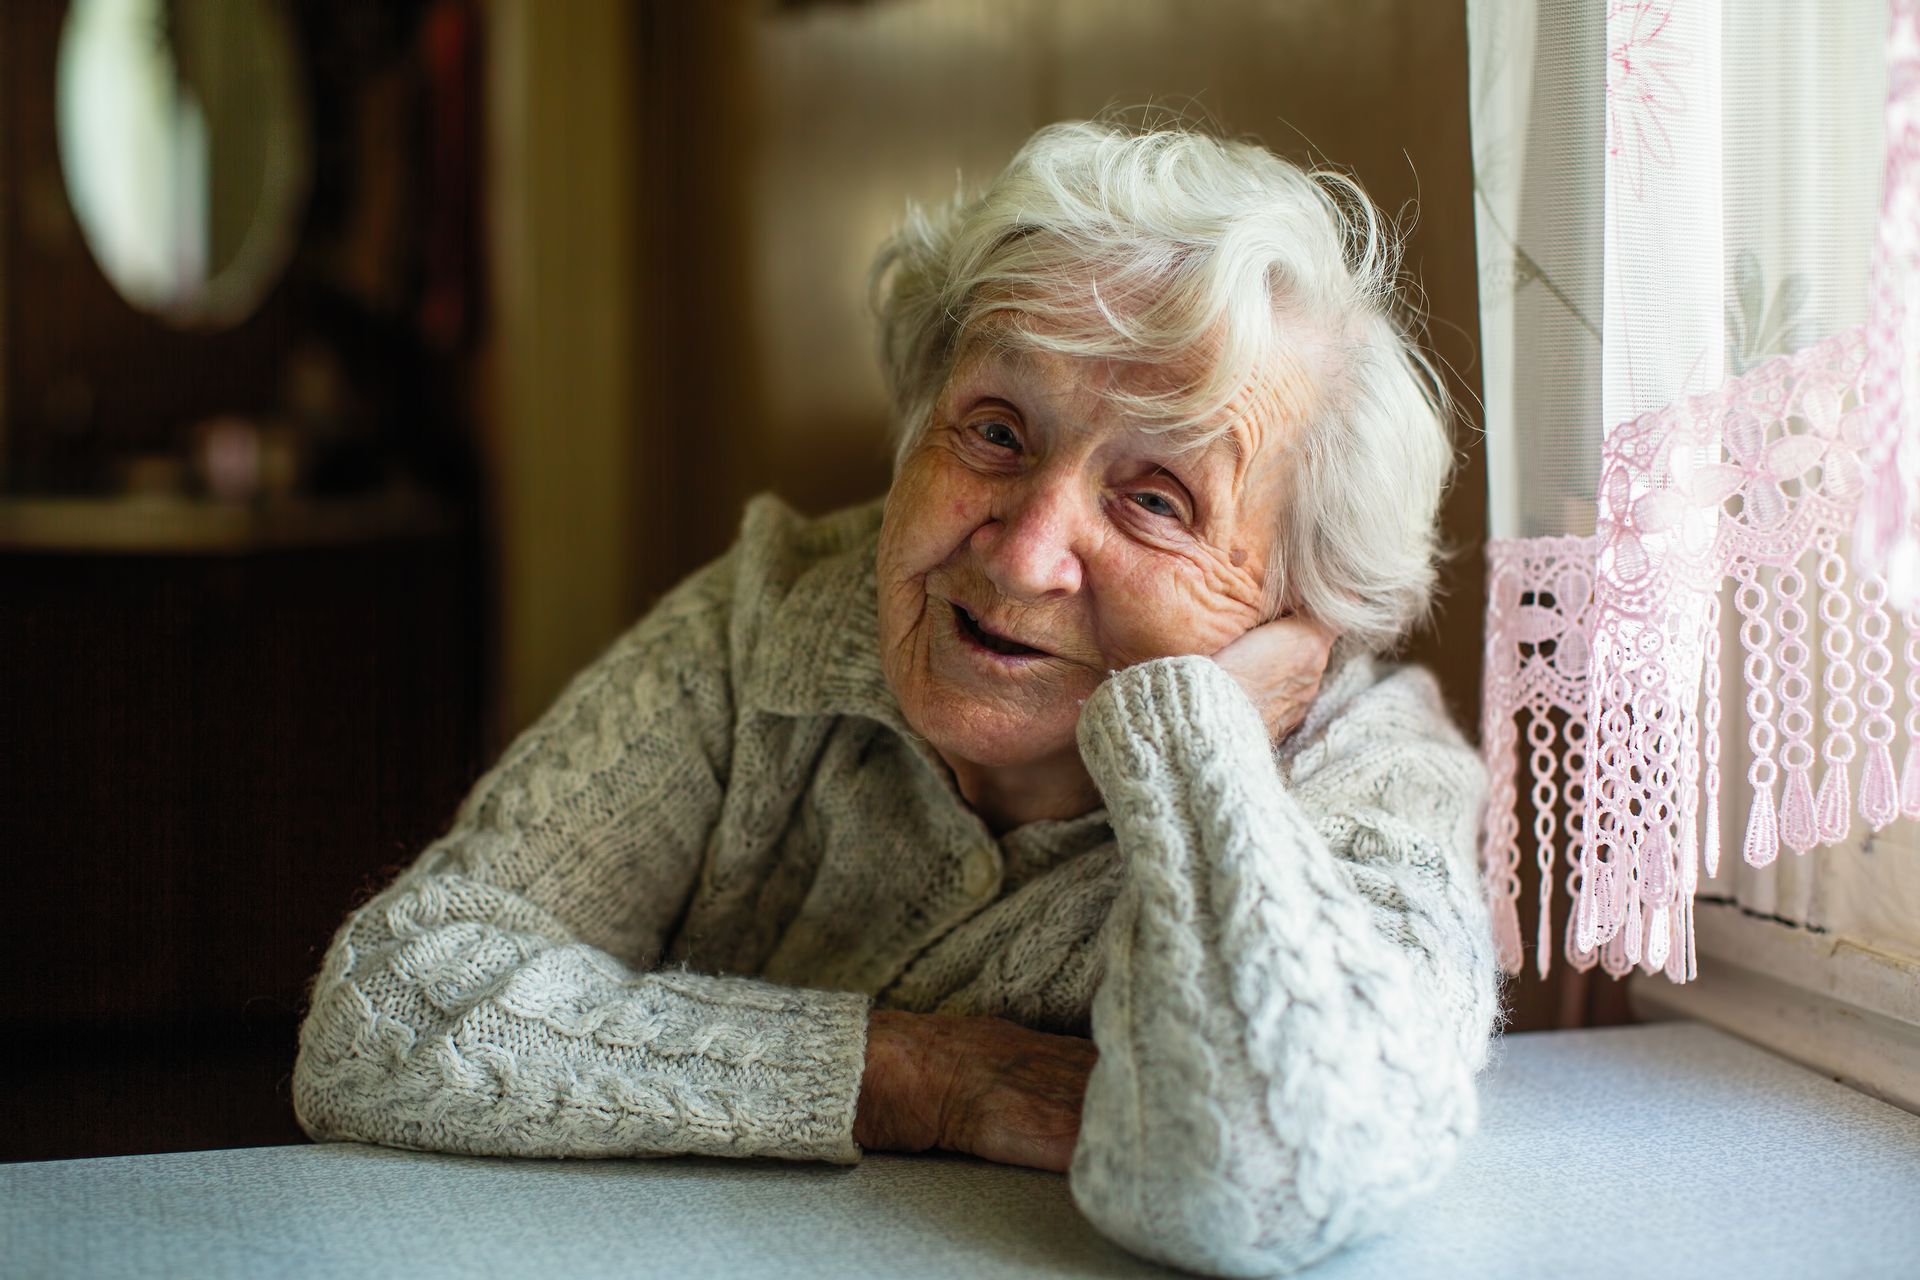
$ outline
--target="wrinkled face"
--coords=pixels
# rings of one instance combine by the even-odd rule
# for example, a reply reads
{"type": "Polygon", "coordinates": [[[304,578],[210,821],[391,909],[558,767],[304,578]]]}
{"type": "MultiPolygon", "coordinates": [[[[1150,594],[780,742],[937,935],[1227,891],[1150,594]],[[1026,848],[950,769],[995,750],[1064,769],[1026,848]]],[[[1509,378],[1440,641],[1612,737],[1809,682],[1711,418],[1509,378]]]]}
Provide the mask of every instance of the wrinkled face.
{"type": "Polygon", "coordinates": [[[1229,431],[1205,450],[1181,452],[1171,441],[1128,422],[1096,392],[1108,376],[1128,377],[1124,367],[1044,353],[988,350],[963,361],[949,380],[921,439],[902,463],[888,495],[877,556],[880,643],[884,673],[910,724],[946,758],[989,767],[1017,766],[1071,751],[1081,704],[1110,672],[1157,656],[1213,654],[1261,621],[1263,578],[1276,533],[1291,429],[1300,409],[1299,387],[1262,377],[1230,405],[1229,431]]]}

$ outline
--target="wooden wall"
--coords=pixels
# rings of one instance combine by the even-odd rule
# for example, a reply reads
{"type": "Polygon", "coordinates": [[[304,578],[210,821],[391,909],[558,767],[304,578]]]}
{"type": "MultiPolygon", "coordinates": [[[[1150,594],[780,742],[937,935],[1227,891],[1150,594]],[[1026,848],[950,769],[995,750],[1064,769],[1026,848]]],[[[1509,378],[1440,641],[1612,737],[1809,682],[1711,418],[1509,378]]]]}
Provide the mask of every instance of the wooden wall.
{"type": "MultiPolygon", "coordinates": [[[[656,88],[645,103],[673,116],[673,156],[645,181],[669,183],[674,201],[693,191],[712,219],[652,244],[668,306],[689,305],[701,312],[698,332],[664,338],[682,349],[652,390],[677,431],[696,424],[707,442],[696,545],[685,547],[687,565],[724,545],[742,498],[771,487],[805,508],[824,509],[882,492],[887,481],[884,407],[865,301],[867,263],[910,199],[934,202],[994,174],[1036,126],[1113,107],[1154,103],[1257,137],[1288,157],[1349,169],[1389,214],[1418,203],[1406,257],[1432,312],[1430,351],[1451,371],[1463,465],[1446,511],[1448,539],[1461,552],[1449,563],[1439,624],[1415,646],[1415,656],[1438,667],[1456,712],[1469,723],[1477,712],[1485,484],[1477,438],[1476,310],[1463,6],[1397,0],[1321,3],[1238,0],[1201,6],[1110,0],[899,0],[891,3],[711,6],[696,38],[683,11],[649,26],[643,56],[656,88]],[[688,101],[689,68],[704,62],[705,101],[688,101]]],[[[679,575],[678,562],[659,565],[661,583],[679,575]]]]}
{"type": "MultiPolygon", "coordinates": [[[[506,728],[525,723],[646,602],[729,544],[745,497],[769,488],[816,512],[882,493],[887,482],[884,408],[865,302],[867,263],[909,199],[933,201],[994,174],[1036,126],[1117,106],[1156,104],[1257,137],[1291,159],[1344,167],[1409,230],[1406,258],[1431,318],[1428,342],[1459,405],[1459,472],[1444,514],[1451,558],[1436,624],[1414,641],[1409,656],[1437,669],[1458,720],[1476,731],[1485,530],[1464,4],[1406,0],[1219,0],[1203,5],[1121,0],[727,0],[697,5],[647,0],[606,34],[633,69],[635,212],[607,249],[606,269],[570,275],[572,340],[586,351],[631,342],[631,440],[604,454],[589,449],[596,429],[523,395],[501,424],[502,456],[550,468],[547,511],[582,537],[622,516],[630,542],[593,566],[536,529],[503,525],[503,544],[532,547],[521,574],[572,574],[576,599],[507,585],[506,728]],[[572,476],[598,523],[559,508],[572,476]]],[[[1513,989],[1514,1027],[1583,1021],[1607,990],[1558,979],[1513,989]]],[[[495,186],[533,204],[576,201],[606,180],[549,167],[546,186],[496,171],[495,186]]],[[[541,88],[583,104],[612,65],[599,58],[541,88]]],[[[568,6],[526,6],[537,22],[580,21],[568,6]]],[[[497,236],[496,256],[536,251],[497,236]]],[[[624,141],[624,123],[582,125],[624,141]]]]}

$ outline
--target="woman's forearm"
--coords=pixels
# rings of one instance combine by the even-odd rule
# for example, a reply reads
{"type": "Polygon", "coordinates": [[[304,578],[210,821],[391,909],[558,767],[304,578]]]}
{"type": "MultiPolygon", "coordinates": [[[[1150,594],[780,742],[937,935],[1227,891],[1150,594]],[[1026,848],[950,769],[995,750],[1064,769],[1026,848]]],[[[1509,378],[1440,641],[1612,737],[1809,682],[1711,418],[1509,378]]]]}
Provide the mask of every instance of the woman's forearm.
{"type": "Polygon", "coordinates": [[[519,1156],[760,1155],[848,1162],[857,1159],[851,1127],[865,1050],[868,997],[674,970],[634,971],[597,948],[564,939],[528,902],[494,886],[450,874],[417,874],[394,886],[354,915],[336,938],[315,987],[293,1078],[295,1111],[311,1136],[443,1151],[519,1156]]]}
{"type": "Polygon", "coordinates": [[[313,989],[292,1081],[297,1114],[311,1135],[477,1154],[587,1156],[704,1153],[853,1161],[852,1117],[864,1059],[868,997],[652,967],[685,908],[724,798],[734,712],[726,663],[732,557],[690,578],[589,668],[473,789],[448,835],[337,932],[313,989]]]}
{"type": "Polygon", "coordinates": [[[1468,824],[1456,820],[1477,804],[1477,773],[1463,746],[1421,738],[1395,693],[1370,692],[1378,711],[1343,715],[1319,782],[1321,810],[1311,814],[1281,781],[1261,719],[1233,680],[1205,658],[1148,662],[1113,676],[1087,704],[1081,747],[1107,801],[1129,880],[1107,928],[1107,968],[1092,1014],[1101,1060],[1091,1079],[1072,1176],[1075,1198],[1096,1224],[1132,1249],[1180,1266],[1227,1275],[1271,1274],[1307,1265],[1372,1227],[1443,1173],[1475,1118],[1474,1078],[1491,1028],[1493,975],[1472,881],[1468,824]]]}

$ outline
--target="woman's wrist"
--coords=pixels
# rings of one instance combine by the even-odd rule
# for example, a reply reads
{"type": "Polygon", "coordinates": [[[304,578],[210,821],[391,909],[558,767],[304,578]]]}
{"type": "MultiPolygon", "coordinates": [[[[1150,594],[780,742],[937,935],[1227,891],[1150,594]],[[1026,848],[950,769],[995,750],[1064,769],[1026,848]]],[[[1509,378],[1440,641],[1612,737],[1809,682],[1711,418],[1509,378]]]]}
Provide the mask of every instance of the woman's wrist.
{"type": "Polygon", "coordinates": [[[856,1107],[853,1141],[864,1149],[903,1151],[926,1150],[938,1145],[940,1134],[940,1107],[930,1104],[923,1081],[926,1056],[923,1017],[909,1012],[875,1008],[869,1015],[865,1066],[856,1107]]]}
{"type": "Polygon", "coordinates": [[[1086,1085],[1098,1052],[1087,1038],[1036,1031],[1003,1018],[984,1015],[918,1014],[895,1010],[874,1010],[869,1016],[868,1056],[854,1123],[854,1141],[864,1149],[897,1151],[956,1150],[998,1162],[1064,1171],[1072,1157],[1086,1085]]]}

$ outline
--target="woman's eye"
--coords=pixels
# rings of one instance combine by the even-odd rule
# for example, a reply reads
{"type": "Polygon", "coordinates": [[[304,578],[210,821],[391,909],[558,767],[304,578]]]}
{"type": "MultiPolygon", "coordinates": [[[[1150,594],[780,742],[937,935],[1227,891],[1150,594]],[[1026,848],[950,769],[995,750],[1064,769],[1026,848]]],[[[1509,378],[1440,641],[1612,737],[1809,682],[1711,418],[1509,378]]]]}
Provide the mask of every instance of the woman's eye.
{"type": "Polygon", "coordinates": [[[1145,491],[1129,495],[1133,501],[1151,514],[1163,517],[1177,517],[1180,512],[1173,502],[1162,494],[1150,491],[1145,491]]]}
{"type": "Polygon", "coordinates": [[[990,420],[980,424],[975,428],[978,435],[987,442],[999,448],[1018,450],[1020,446],[1019,437],[1009,424],[997,420],[990,420]]]}

